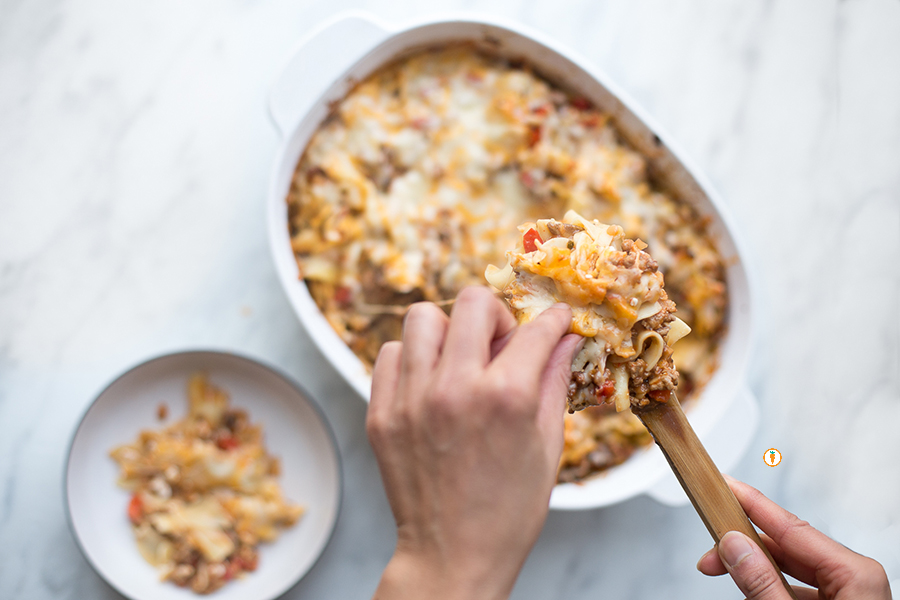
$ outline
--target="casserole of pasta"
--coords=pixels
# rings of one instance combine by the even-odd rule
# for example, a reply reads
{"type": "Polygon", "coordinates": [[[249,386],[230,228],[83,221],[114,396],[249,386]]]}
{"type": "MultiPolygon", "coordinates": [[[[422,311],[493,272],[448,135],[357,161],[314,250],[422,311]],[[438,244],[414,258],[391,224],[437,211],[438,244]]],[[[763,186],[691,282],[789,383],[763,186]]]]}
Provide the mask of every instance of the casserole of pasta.
{"type": "MultiPolygon", "coordinates": [[[[403,308],[414,301],[446,301],[466,285],[482,284],[485,265],[503,262],[505,250],[518,242],[517,224],[574,210],[587,218],[622,226],[625,236],[645,240],[664,277],[669,296],[679,307],[678,315],[695,333],[679,343],[674,354],[680,372],[679,397],[686,400],[708,381],[716,366],[718,344],[724,332],[728,301],[724,263],[705,224],[693,207],[655,184],[646,159],[620,136],[615,120],[583,98],[553,86],[526,63],[497,57],[466,44],[415,53],[374,72],[337,103],[312,136],[295,169],[287,197],[289,240],[302,278],[331,327],[364,363],[370,367],[382,342],[399,337],[403,308]]],[[[635,416],[600,405],[566,417],[566,443],[559,481],[576,481],[622,462],[651,438],[635,416]]]]}
{"type": "Polygon", "coordinates": [[[230,406],[228,394],[199,373],[192,376],[187,385],[188,413],[185,418],[161,430],[143,430],[134,442],[115,447],[110,454],[120,468],[119,484],[133,493],[125,512],[131,523],[138,549],[144,558],[159,569],[160,577],[200,594],[211,593],[231,581],[257,569],[259,559],[258,544],[275,540],[284,528],[293,526],[304,514],[304,508],[284,499],[278,480],[280,462],[265,450],[261,426],[251,424],[246,411],[230,406]]]}

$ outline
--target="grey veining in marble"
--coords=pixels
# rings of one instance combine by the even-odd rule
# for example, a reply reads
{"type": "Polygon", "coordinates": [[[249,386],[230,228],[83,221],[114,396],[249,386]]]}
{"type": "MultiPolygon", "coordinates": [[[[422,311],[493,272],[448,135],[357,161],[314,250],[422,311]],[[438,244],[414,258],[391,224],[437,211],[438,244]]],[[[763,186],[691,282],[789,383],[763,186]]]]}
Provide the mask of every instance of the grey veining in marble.
{"type": "MultiPolygon", "coordinates": [[[[898,592],[900,569],[900,214],[900,2],[893,0],[763,2],[639,0],[548,2],[533,0],[355,1],[219,0],[136,2],[93,0],[0,1],[0,599],[118,598],[83,559],[66,526],[60,480],[70,434],[91,398],[115,374],[152,354],[189,347],[236,349],[276,364],[300,380],[321,400],[338,436],[346,467],[346,495],[341,520],[323,559],[287,597],[349,599],[369,596],[394,543],[392,520],[363,430],[364,406],[330,370],[297,323],[278,285],[267,251],[262,208],[278,138],[265,113],[266,90],[296,39],[339,9],[364,7],[392,21],[439,9],[476,9],[515,18],[566,42],[605,70],[667,129],[722,192],[750,249],[759,281],[760,329],[751,382],[763,409],[761,429],[735,473],[848,546],[882,561],[898,592]],[[785,455],[781,467],[763,468],[761,454],[773,445],[785,455]]],[[[514,591],[514,599],[740,598],[730,580],[707,580],[693,565],[712,542],[691,508],[670,509],[640,498],[604,510],[552,515],[514,591]]]]}

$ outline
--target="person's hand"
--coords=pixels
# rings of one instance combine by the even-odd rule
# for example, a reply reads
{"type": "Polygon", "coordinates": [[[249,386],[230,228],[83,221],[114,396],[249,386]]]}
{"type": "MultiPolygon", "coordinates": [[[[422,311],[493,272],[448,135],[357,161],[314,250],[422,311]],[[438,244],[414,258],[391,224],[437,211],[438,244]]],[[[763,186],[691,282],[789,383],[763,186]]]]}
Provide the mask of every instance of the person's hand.
{"type": "Polygon", "coordinates": [[[483,599],[506,598],[545,521],[563,444],[563,422],[570,366],[581,336],[567,335],[572,313],[565,304],[547,310],[534,321],[519,328],[506,307],[485,288],[467,288],[459,294],[449,319],[436,305],[423,303],[412,306],[407,315],[401,341],[383,344],[375,366],[366,426],[398,528],[397,546],[374,598],[483,599]]]}
{"type": "MultiPolygon", "coordinates": [[[[880,563],[856,553],[828,537],[765,497],[762,493],[748,485],[725,476],[732,490],[749,517],[765,533],[761,537],[772,555],[784,572],[818,590],[793,586],[798,600],[891,600],[891,592],[886,574],[880,563]]],[[[717,547],[710,550],[698,562],[697,567],[702,573],[712,576],[729,573],[748,600],[788,600],[789,596],[782,584],[777,573],[760,548],[743,534],[733,531],[723,536],[717,547]]]]}

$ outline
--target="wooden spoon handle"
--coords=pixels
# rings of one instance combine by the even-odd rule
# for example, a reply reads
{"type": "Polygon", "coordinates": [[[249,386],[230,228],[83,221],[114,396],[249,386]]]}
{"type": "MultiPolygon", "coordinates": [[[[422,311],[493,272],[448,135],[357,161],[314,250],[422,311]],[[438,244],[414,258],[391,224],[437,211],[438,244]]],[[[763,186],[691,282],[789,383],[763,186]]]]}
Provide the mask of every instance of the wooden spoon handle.
{"type": "Polygon", "coordinates": [[[656,404],[645,410],[635,412],[653,436],[691,502],[717,544],[727,531],[738,531],[745,534],[759,546],[777,570],[785,588],[793,599],[797,599],[795,594],[720,472],[704,448],[686,417],[676,397],[673,394],[669,402],[656,404]]]}

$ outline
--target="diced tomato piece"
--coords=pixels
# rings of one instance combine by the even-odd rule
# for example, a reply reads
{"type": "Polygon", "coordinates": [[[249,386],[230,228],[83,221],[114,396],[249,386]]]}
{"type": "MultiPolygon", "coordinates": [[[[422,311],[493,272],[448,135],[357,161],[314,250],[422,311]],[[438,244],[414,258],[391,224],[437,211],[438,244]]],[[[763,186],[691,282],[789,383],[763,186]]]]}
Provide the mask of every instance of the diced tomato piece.
{"type": "Polygon", "coordinates": [[[549,109],[548,105],[544,104],[534,108],[532,111],[535,114],[543,116],[547,115],[549,113],[549,109]]]}
{"type": "Polygon", "coordinates": [[[242,569],[246,571],[255,571],[258,565],[258,555],[254,555],[252,558],[248,558],[240,556],[239,555],[236,559],[242,569]]]}
{"type": "Polygon", "coordinates": [[[519,177],[522,183],[527,187],[531,188],[535,184],[535,180],[531,173],[527,171],[521,171],[519,177]]]}
{"type": "Polygon", "coordinates": [[[524,248],[526,252],[533,252],[537,249],[536,242],[540,242],[543,243],[543,241],[535,229],[531,228],[524,234],[523,238],[523,242],[524,248]]]}
{"type": "Polygon", "coordinates": [[[615,385],[614,381],[610,379],[606,379],[598,390],[598,394],[600,397],[607,398],[613,395],[615,391],[615,385]]]}
{"type": "Polygon", "coordinates": [[[143,516],[143,504],[138,494],[136,493],[132,496],[127,509],[127,513],[130,520],[135,525],[139,524],[143,516]]]}
{"type": "Polygon", "coordinates": [[[340,305],[344,306],[350,303],[351,297],[351,291],[349,287],[343,286],[338,286],[335,291],[334,300],[340,305]]]}
{"type": "Polygon", "coordinates": [[[584,97],[575,97],[570,100],[570,105],[577,109],[582,110],[587,110],[592,108],[592,103],[584,97]]]}
{"type": "Polygon", "coordinates": [[[599,115],[595,114],[590,114],[584,118],[582,122],[584,126],[589,128],[593,128],[599,125],[600,121],[599,115]]]}
{"type": "Polygon", "coordinates": [[[240,446],[240,441],[234,437],[230,435],[224,435],[217,438],[216,444],[220,449],[225,450],[231,450],[240,446]]]}
{"type": "Polygon", "coordinates": [[[225,563],[226,567],[226,571],[223,577],[224,581],[229,581],[235,577],[241,569],[241,568],[236,559],[231,559],[233,560],[229,560],[225,563]]]}
{"type": "Polygon", "coordinates": [[[658,402],[664,403],[668,402],[671,396],[671,391],[667,390],[653,390],[648,393],[650,398],[658,402]]]}
{"type": "Polygon", "coordinates": [[[527,138],[527,143],[528,147],[534,147],[541,139],[541,127],[533,125],[529,127],[527,138]]]}

